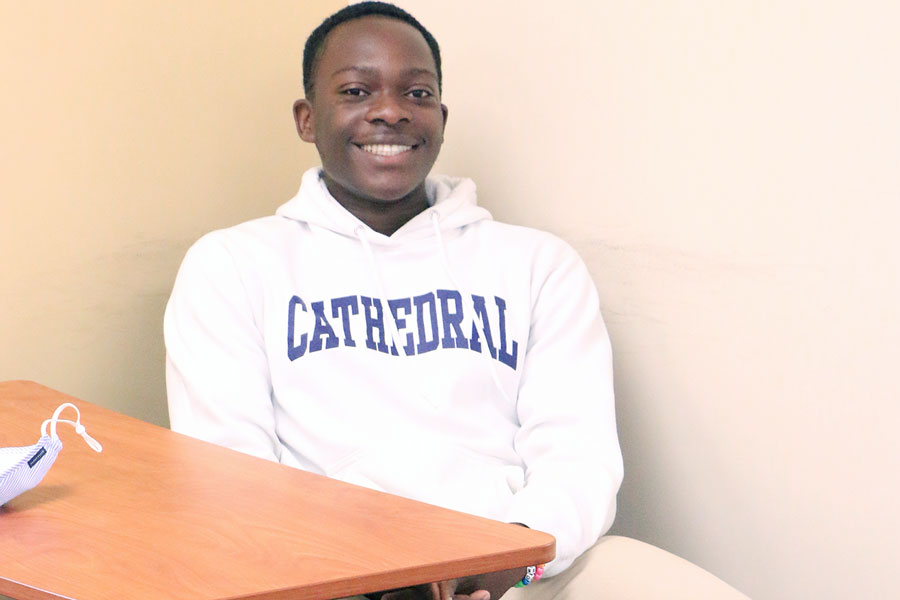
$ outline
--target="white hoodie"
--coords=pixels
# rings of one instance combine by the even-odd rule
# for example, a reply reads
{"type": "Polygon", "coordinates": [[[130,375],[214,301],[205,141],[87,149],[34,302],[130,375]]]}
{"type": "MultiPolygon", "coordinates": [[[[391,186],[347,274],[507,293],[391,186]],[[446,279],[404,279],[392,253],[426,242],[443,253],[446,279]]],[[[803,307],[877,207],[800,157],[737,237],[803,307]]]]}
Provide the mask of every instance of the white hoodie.
{"type": "Polygon", "coordinates": [[[172,429],[214,443],[341,480],[502,521],[522,523],[557,537],[557,557],[547,568],[548,577],[561,571],[611,526],[623,470],[615,423],[610,347],[594,286],[582,261],[569,246],[549,233],[493,222],[489,213],[478,205],[472,180],[430,176],[426,184],[431,206],[388,237],[375,232],[344,209],[330,196],[317,168],[305,172],[299,193],[270,216],[205,235],[187,252],[165,314],[168,399],[172,429]]]}

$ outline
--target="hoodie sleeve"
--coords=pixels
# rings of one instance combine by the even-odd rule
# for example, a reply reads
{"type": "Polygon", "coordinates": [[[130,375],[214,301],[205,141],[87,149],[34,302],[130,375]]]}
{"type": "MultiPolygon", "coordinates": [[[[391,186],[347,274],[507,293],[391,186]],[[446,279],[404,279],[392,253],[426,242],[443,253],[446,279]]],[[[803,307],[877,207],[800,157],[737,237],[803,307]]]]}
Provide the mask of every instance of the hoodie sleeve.
{"type": "Polygon", "coordinates": [[[165,313],[164,330],[167,353],[166,372],[169,414],[172,429],[200,439],[278,462],[281,448],[275,433],[275,422],[267,357],[253,305],[230,253],[214,233],[201,238],[188,252],[181,266],[165,313]]]}
{"type": "Polygon", "coordinates": [[[617,492],[623,477],[623,464],[617,436],[614,405],[612,359],[608,334],[601,316],[596,290],[584,263],[568,245],[556,240],[558,245],[550,252],[540,253],[535,266],[535,292],[530,333],[517,402],[517,412],[521,427],[515,438],[516,450],[526,465],[526,484],[514,497],[507,520],[550,533],[557,538],[557,556],[547,567],[548,576],[559,573],[609,529],[615,516],[617,492]]]}

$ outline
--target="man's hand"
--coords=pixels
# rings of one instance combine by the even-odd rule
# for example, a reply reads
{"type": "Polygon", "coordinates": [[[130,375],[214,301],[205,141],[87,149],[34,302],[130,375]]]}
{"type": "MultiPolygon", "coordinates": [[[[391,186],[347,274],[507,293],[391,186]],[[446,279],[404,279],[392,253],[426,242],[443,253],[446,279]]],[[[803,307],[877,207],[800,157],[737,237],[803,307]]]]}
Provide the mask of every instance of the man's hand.
{"type": "Polygon", "coordinates": [[[465,580],[453,579],[434,584],[436,595],[433,600],[491,600],[491,595],[489,591],[485,589],[476,589],[467,594],[456,593],[460,585],[465,580]]]}
{"type": "Polygon", "coordinates": [[[524,577],[526,570],[523,566],[513,569],[490,573],[460,580],[459,591],[470,595],[468,596],[453,596],[454,600],[479,600],[498,600],[512,587],[524,577]],[[474,596],[480,592],[487,592],[488,596],[474,596]]]}
{"type": "Polygon", "coordinates": [[[392,591],[382,595],[380,600],[491,600],[490,592],[486,590],[476,590],[469,594],[455,593],[458,588],[459,580],[449,580],[445,581],[392,591]]]}
{"type": "Polygon", "coordinates": [[[381,596],[381,600],[498,600],[526,574],[524,568],[518,568],[505,571],[458,579],[454,579],[388,592],[381,596]]]}

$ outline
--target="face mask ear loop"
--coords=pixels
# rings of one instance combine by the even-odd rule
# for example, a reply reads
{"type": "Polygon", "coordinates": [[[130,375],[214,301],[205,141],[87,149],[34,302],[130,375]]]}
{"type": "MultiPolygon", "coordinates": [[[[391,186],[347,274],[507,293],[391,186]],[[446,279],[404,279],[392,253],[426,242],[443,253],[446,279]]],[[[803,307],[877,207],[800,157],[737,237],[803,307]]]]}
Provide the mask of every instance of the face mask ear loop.
{"type": "Polygon", "coordinates": [[[54,441],[59,439],[56,429],[56,424],[62,411],[68,407],[72,407],[76,412],[78,416],[78,421],[80,424],[80,412],[76,406],[70,403],[63,403],[54,412],[52,418],[45,420],[42,424],[42,435],[47,435],[46,427],[49,422],[50,424],[50,436],[54,441]]]}
{"type": "Polygon", "coordinates": [[[102,445],[86,432],[85,428],[80,422],[80,411],[74,404],[68,403],[64,403],[56,409],[51,419],[45,420],[42,424],[42,435],[47,435],[47,424],[50,423],[50,436],[54,441],[59,439],[56,429],[57,422],[62,421],[70,424],[74,426],[77,433],[81,436],[91,449],[97,452],[102,452],[102,445]],[[76,422],[66,419],[60,419],[59,416],[63,410],[68,407],[72,407],[76,412],[77,416],[76,422]]]}

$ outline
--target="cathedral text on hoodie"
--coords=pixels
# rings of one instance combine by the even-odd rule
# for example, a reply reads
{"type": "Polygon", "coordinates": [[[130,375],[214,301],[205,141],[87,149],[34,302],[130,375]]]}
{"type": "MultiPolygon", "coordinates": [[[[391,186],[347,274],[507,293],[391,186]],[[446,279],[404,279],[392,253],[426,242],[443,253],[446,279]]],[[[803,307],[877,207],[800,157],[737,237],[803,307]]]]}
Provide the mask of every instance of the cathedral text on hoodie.
{"type": "MultiPolygon", "coordinates": [[[[362,295],[337,297],[327,301],[314,301],[308,304],[295,294],[288,302],[287,335],[287,355],[292,362],[306,354],[343,346],[356,348],[358,340],[354,339],[354,329],[359,331],[359,323],[365,323],[365,348],[394,355],[400,354],[386,333],[383,307],[380,299],[362,295]]],[[[463,330],[462,295],[456,290],[439,289],[416,296],[386,300],[400,334],[405,337],[403,350],[406,356],[431,352],[439,348],[460,348],[482,353],[482,346],[478,329],[473,322],[468,337],[463,330]]],[[[473,294],[472,298],[476,315],[483,325],[486,346],[491,357],[516,370],[519,342],[507,340],[506,319],[506,300],[497,296],[493,297],[493,307],[488,308],[489,304],[483,296],[473,294]],[[496,331],[499,344],[495,345],[492,331],[496,331]]]]}

